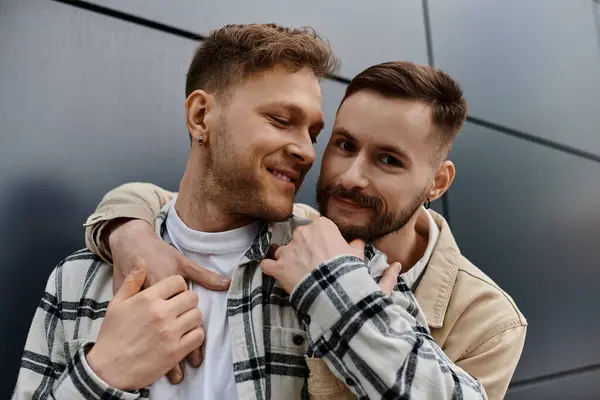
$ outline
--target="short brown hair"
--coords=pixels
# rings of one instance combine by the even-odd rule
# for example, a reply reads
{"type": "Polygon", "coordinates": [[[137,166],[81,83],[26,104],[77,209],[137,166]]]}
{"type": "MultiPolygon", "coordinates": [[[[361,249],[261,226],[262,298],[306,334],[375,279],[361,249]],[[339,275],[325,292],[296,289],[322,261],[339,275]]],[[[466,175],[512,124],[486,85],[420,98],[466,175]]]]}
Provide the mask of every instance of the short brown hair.
{"type": "Polygon", "coordinates": [[[226,89],[245,77],[280,66],[294,72],[303,68],[308,68],[313,71],[317,78],[322,78],[335,72],[339,63],[331,49],[329,43],[321,39],[312,28],[307,27],[299,29],[286,28],[275,24],[248,24],[244,25],[227,25],[211,32],[198,48],[189,67],[186,82],[186,98],[195,90],[217,91],[226,89]]]}
{"type": "Polygon", "coordinates": [[[432,120],[435,128],[431,135],[437,146],[435,160],[445,159],[467,116],[467,104],[460,85],[446,73],[433,67],[409,62],[387,62],[372,66],[358,74],[348,85],[342,102],[351,95],[361,90],[373,90],[385,96],[421,101],[429,105],[432,110],[432,120]]]}

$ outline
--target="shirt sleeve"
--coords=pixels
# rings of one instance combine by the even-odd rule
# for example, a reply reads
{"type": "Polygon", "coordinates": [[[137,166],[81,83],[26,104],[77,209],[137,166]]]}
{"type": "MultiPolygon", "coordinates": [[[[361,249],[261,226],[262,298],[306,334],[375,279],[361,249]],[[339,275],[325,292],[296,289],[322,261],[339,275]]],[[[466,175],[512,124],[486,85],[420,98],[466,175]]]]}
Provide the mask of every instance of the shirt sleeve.
{"type": "Polygon", "coordinates": [[[103,239],[103,231],[111,221],[120,218],[137,219],[144,220],[154,227],[156,216],[165,205],[174,198],[175,194],[153,184],[136,182],[122,185],[108,192],[101,201],[93,214],[89,216],[85,224],[85,238],[86,246],[95,254],[101,257],[105,261],[111,264],[112,260],[110,249],[103,239]]]}
{"type": "Polygon", "coordinates": [[[112,399],[117,400],[134,400],[140,397],[139,392],[126,392],[111,387],[94,373],[86,361],[86,352],[94,343],[83,340],[66,340],[61,312],[60,301],[57,296],[57,275],[55,270],[50,277],[44,294],[35,314],[28,334],[16,385],[12,396],[13,400],[45,399],[64,400],[112,399]]]}
{"type": "Polygon", "coordinates": [[[392,295],[384,295],[371,276],[365,262],[354,256],[342,255],[320,265],[299,283],[290,296],[290,301],[308,327],[310,343],[316,357],[322,358],[334,374],[346,384],[360,398],[389,398],[488,399],[483,386],[474,378],[449,360],[430,334],[425,318],[410,290],[401,278],[392,295]]]}

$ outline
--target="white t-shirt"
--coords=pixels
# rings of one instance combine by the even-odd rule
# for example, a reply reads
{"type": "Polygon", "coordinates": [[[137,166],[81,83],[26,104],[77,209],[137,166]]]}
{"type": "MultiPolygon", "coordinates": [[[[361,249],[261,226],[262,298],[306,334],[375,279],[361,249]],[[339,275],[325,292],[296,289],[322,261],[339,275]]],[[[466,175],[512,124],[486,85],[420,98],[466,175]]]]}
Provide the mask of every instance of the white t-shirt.
{"type": "MultiPolygon", "coordinates": [[[[177,385],[171,385],[166,377],[162,377],[151,386],[151,400],[176,400],[192,399],[196,400],[237,399],[232,358],[232,350],[227,313],[227,291],[211,291],[195,283],[190,283],[190,288],[200,296],[198,306],[203,315],[203,326],[205,330],[205,339],[203,347],[203,362],[199,368],[193,368],[185,363],[183,381],[177,385]]],[[[163,239],[172,244],[184,255],[190,258],[199,265],[230,278],[248,249],[253,243],[260,228],[260,222],[226,232],[210,233],[195,231],[186,226],[175,211],[174,202],[171,203],[166,220],[166,230],[163,239]]]]}

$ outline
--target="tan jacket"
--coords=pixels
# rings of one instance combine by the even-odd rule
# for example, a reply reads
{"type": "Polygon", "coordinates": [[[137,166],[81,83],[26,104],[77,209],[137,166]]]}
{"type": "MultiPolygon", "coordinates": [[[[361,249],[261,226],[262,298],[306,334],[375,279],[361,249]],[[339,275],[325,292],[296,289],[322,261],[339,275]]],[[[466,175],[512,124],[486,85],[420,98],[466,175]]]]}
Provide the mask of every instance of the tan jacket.
{"type": "MultiPolygon", "coordinates": [[[[487,276],[462,255],[444,218],[429,210],[441,231],[438,242],[415,293],[416,298],[425,315],[433,337],[451,361],[479,380],[484,386],[489,399],[503,399],[520,357],[525,341],[527,322],[510,296],[501,289],[487,276]]],[[[173,193],[149,184],[132,183],[121,186],[108,193],[86,223],[86,243],[89,248],[107,261],[111,258],[109,250],[101,243],[102,231],[108,220],[123,217],[143,219],[151,224],[163,205],[173,198],[173,193]]],[[[312,399],[346,399],[355,398],[345,385],[334,376],[321,359],[307,359],[310,375],[308,388],[312,399]]],[[[295,204],[294,215],[315,220],[319,215],[317,211],[306,205],[295,204]]],[[[425,214],[417,221],[417,229],[427,229],[427,218],[425,214]]]]}

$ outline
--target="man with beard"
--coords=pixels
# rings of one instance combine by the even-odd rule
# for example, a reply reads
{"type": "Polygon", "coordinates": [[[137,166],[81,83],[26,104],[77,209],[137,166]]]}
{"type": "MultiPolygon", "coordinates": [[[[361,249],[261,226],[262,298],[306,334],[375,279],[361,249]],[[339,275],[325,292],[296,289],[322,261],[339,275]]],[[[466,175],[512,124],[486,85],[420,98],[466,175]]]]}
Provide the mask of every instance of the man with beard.
{"type": "MultiPolygon", "coordinates": [[[[308,283],[307,274],[314,273],[316,259],[340,255],[323,253],[312,260],[311,255],[325,243],[340,245],[339,236],[359,248],[357,238],[372,244],[387,256],[387,261],[402,264],[401,277],[415,294],[434,338],[450,359],[482,382],[490,399],[503,398],[521,354],[525,339],[527,322],[511,298],[462,255],[444,218],[423,206],[442,196],[453,182],[455,167],[447,157],[466,116],[466,105],[460,87],[447,74],[429,67],[406,62],[390,62],[369,67],[351,81],[337,113],[331,137],[324,153],[317,192],[317,198],[323,218],[311,207],[300,204],[294,205],[294,215],[314,220],[315,224],[297,230],[290,245],[276,250],[274,256],[278,261],[264,261],[262,267],[264,272],[275,277],[288,292],[308,283]]],[[[135,259],[141,257],[148,262],[152,276],[147,284],[151,285],[169,276],[177,274],[214,288],[219,285],[219,275],[197,265],[160,241],[151,228],[154,215],[175,195],[151,184],[132,183],[123,185],[107,194],[87,223],[86,242],[91,249],[104,258],[116,262],[115,278],[119,279],[131,269],[135,259]]],[[[311,371],[309,386],[328,388],[329,396],[312,396],[319,399],[352,397],[349,388],[337,379],[341,377],[325,355],[326,366],[321,357],[333,349],[316,349],[317,356],[306,360],[311,371]]],[[[384,292],[390,292],[396,277],[385,276],[381,282],[384,292]]],[[[394,356],[390,351],[389,361],[393,366],[394,356]]],[[[370,351],[377,352],[383,349],[373,347],[370,351]]],[[[371,275],[378,276],[372,267],[371,275]]]]}
{"type": "MultiPolygon", "coordinates": [[[[231,278],[229,292],[211,291],[173,275],[140,292],[149,268],[140,260],[113,294],[113,267],[84,249],[71,255],[53,271],[28,335],[14,398],[93,399],[305,399],[308,372],[304,356],[312,342],[335,349],[341,343],[345,351],[317,352],[360,398],[486,398],[479,382],[449,361],[427,331],[426,322],[409,290],[383,295],[362,260],[327,281],[345,292],[344,307],[364,308],[365,288],[375,302],[363,312],[359,326],[353,312],[328,307],[306,310],[306,298],[337,300],[329,289],[293,290],[260,271],[271,245],[287,245],[296,227],[309,222],[291,216],[294,196],[316,156],[313,144],[323,125],[319,79],[332,73],[337,62],[329,46],[310,29],[290,29],[273,25],[230,25],[212,32],[196,52],[188,71],[186,85],[185,120],[191,140],[190,153],[177,198],[165,205],[154,221],[162,244],[173,247],[192,260],[231,278]],[[189,372],[181,384],[172,386],[164,375],[205,341],[204,363],[189,372]],[[375,345],[376,352],[363,351],[375,345]],[[370,282],[363,283],[365,271],[370,282]]],[[[320,248],[326,253],[311,261],[329,268],[328,254],[357,252],[341,238],[336,249],[320,248]]],[[[374,249],[364,253],[370,268],[378,267],[371,260],[374,249]]]]}

